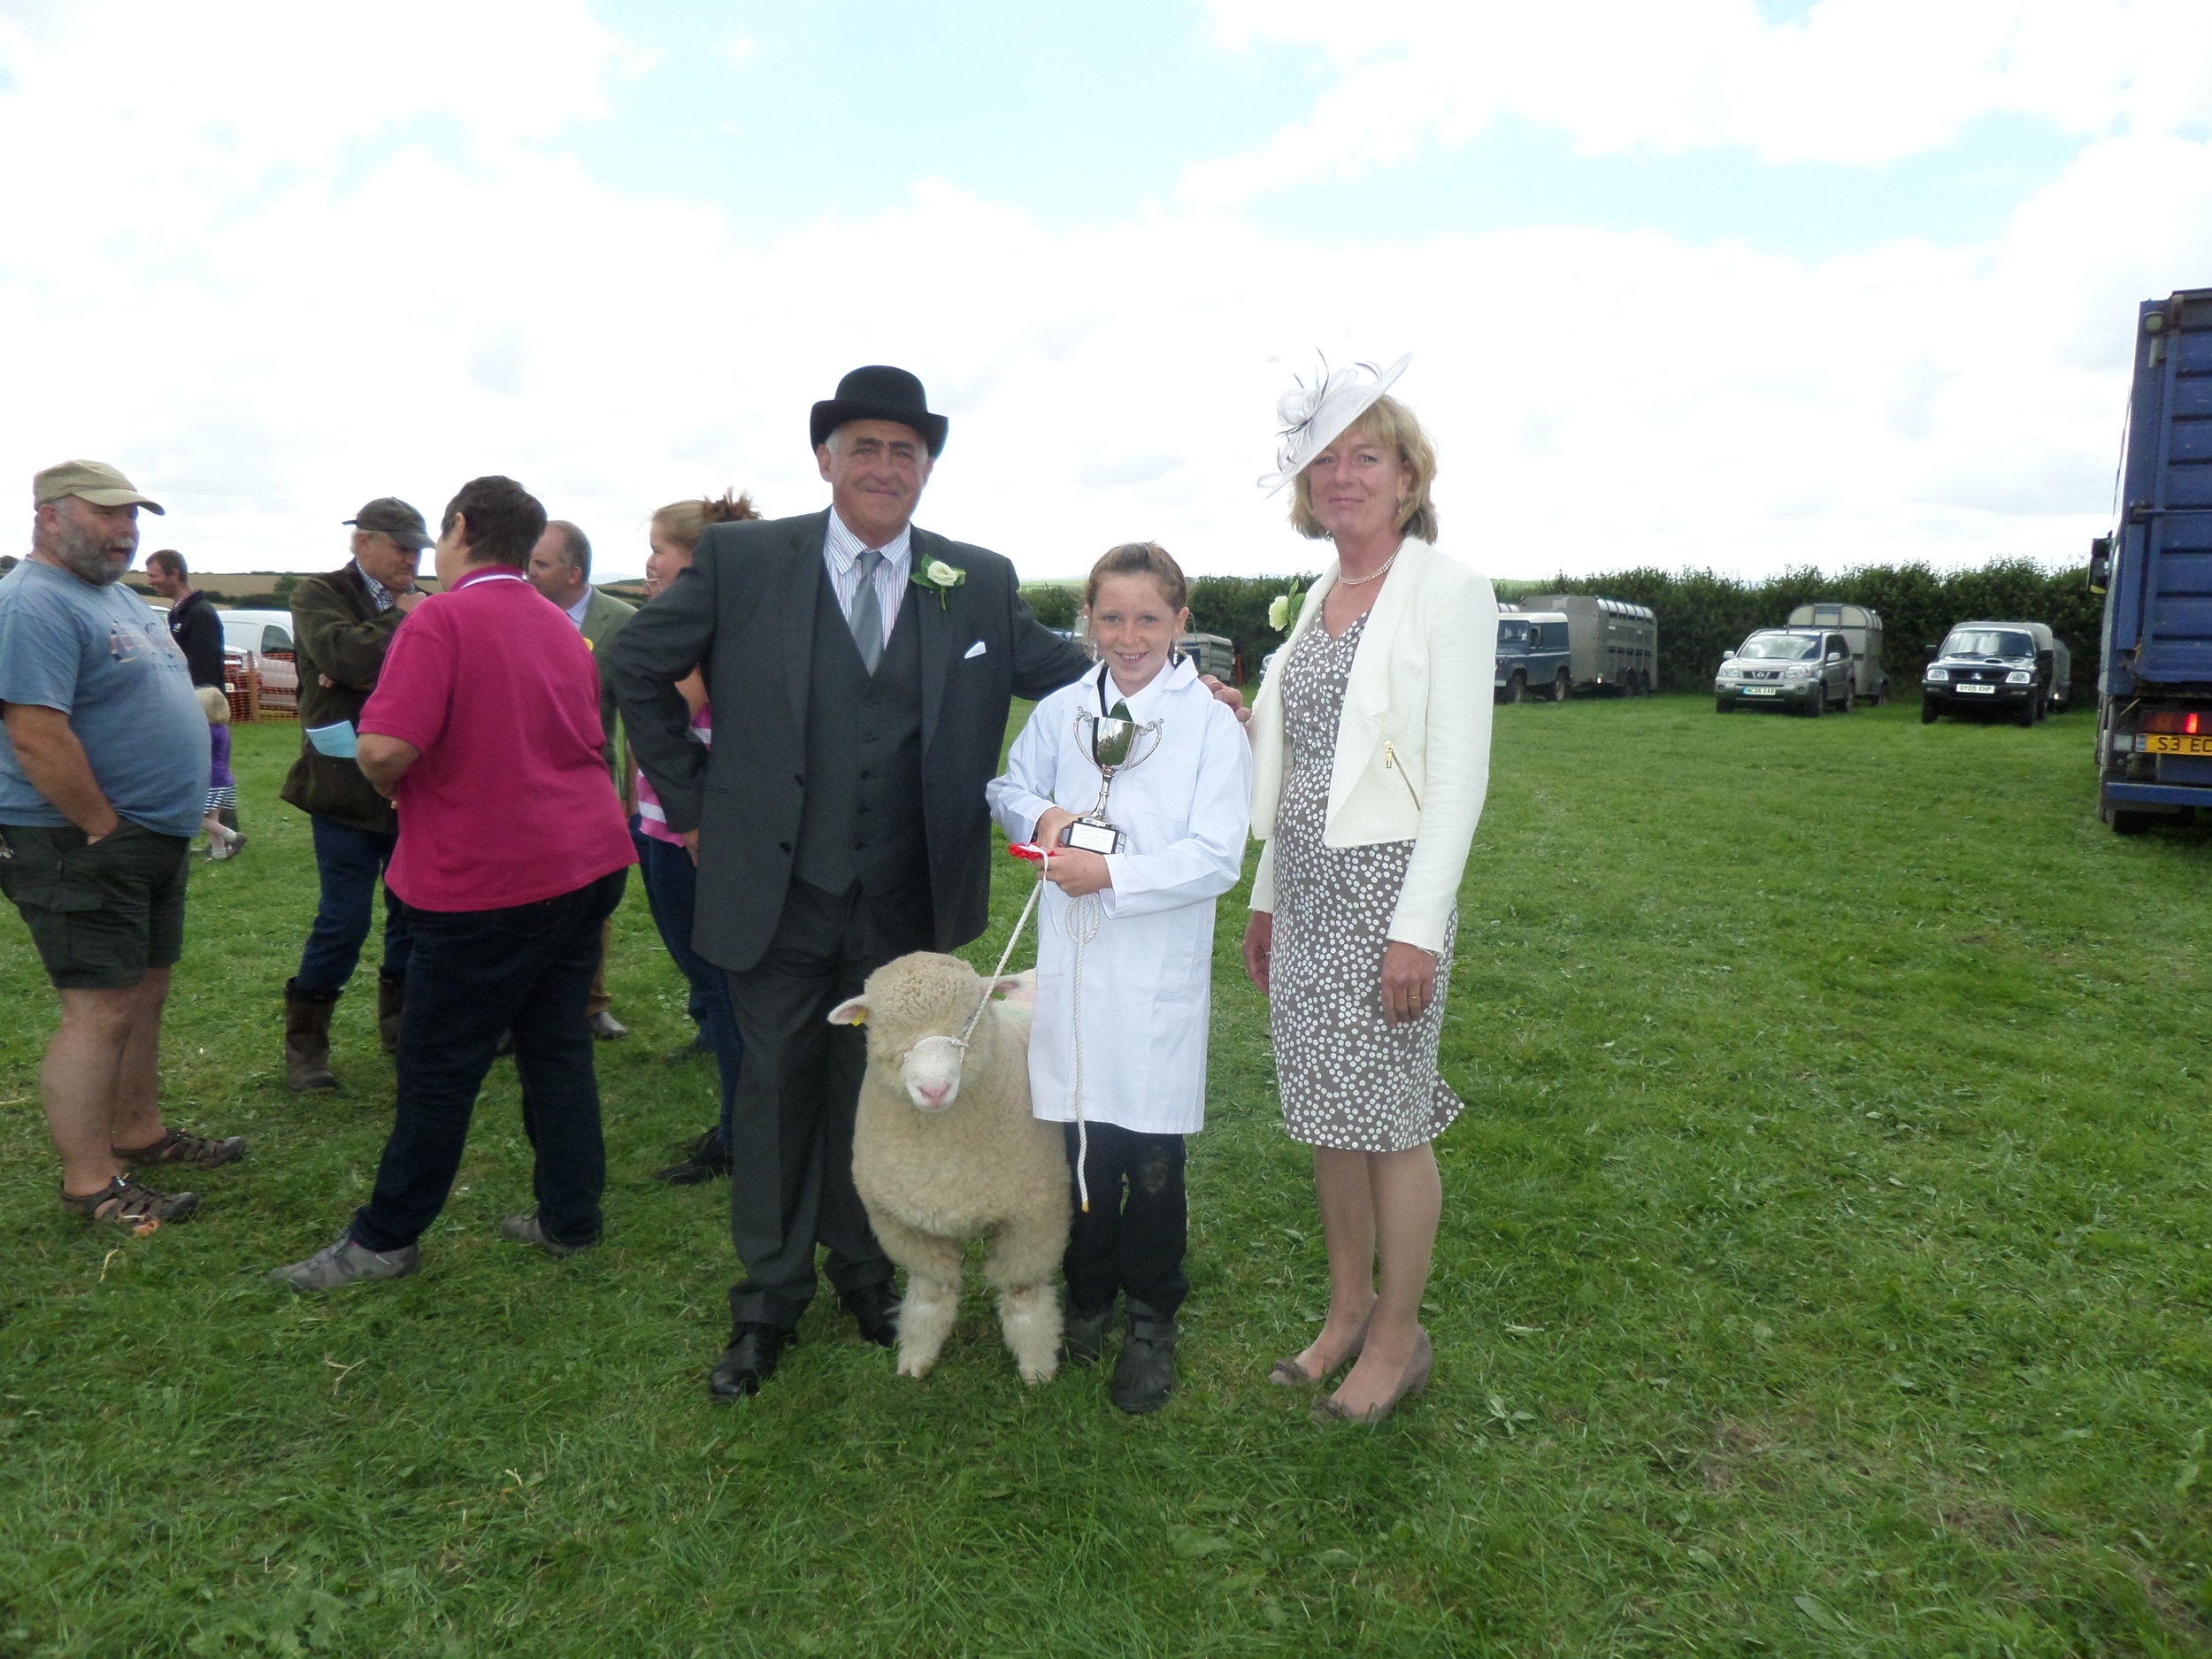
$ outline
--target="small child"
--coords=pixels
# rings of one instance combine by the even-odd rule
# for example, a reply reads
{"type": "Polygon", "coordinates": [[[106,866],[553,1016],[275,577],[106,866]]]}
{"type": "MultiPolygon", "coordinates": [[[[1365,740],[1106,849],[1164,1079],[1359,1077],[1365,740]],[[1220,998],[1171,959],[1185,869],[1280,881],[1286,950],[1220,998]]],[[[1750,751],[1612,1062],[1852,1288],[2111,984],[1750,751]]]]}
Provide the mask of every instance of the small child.
{"type": "Polygon", "coordinates": [[[1175,1383],[1176,1313],[1188,1288],[1183,1263],[1187,1232],[1184,1136],[1202,1127],[1215,902],[1239,879],[1248,826],[1251,753],[1241,726],[1175,648],[1188,622],[1187,580],[1174,559],[1156,543],[1117,546],[1098,561],[1087,580],[1085,602],[1099,667],[1040,703],[1010,753],[1008,772],[987,787],[992,813],[1009,837],[1048,847],[1030,1064],[1034,1116],[1065,1124],[1070,1169],[1089,1200],[1075,1212],[1064,1264],[1069,1294],[1063,1355],[1072,1366],[1097,1363],[1118,1294],[1127,1297],[1128,1326],[1109,1391],[1115,1406],[1135,1414],[1164,1406],[1175,1383]],[[1061,833],[1097,802],[1101,783],[1079,711],[1158,725],[1114,780],[1107,813],[1123,840],[1109,855],[1060,848],[1061,833]]]}
{"type": "Polygon", "coordinates": [[[234,820],[236,793],[234,778],[230,766],[231,742],[229,704],[224,691],[211,687],[200,687],[196,692],[211,729],[211,781],[202,827],[207,837],[206,856],[217,860],[231,858],[245,843],[245,835],[224,822],[227,814],[234,820]]]}

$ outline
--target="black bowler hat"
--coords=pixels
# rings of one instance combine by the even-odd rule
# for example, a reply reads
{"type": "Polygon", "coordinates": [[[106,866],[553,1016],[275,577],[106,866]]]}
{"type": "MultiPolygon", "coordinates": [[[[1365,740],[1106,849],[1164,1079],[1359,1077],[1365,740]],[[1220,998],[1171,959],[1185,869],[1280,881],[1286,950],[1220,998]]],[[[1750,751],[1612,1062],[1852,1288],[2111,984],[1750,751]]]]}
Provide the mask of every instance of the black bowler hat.
{"type": "Polygon", "coordinates": [[[856,419],[878,419],[906,425],[920,434],[933,459],[941,452],[949,426],[945,417],[928,411],[923,386],[918,377],[900,368],[873,365],[851,371],[840,380],[834,398],[813,404],[810,423],[810,442],[819,449],[837,426],[856,419]]]}

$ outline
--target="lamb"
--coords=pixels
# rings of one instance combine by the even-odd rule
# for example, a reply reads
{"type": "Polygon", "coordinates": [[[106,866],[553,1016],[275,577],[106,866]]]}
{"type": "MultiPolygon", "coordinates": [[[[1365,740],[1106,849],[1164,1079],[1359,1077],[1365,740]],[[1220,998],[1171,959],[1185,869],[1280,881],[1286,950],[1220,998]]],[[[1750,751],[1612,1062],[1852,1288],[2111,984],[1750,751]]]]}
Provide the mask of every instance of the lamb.
{"type": "Polygon", "coordinates": [[[897,1372],[919,1379],[930,1371],[956,1319],[964,1239],[995,1233],[984,1271],[996,1291],[1002,1333],[1025,1382],[1049,1380],[1056,1369],[1062,1325],[1055,1275],[1070,1225],[1069,1179],[1060,1127],[1032,1117],[1026,1054],[1034,976],[1023,975],[990,985],[964,962],[924,951],[900,957],[870,975],[861,994],[830,1012],[831,1023],[864,1025],[869,1060],[859,1096],[854,1145],[854,1180],[879,1242],[909,1277],[898,1325],[897,1372]],[[985,1003],[964,1048],[958,1040],[980,1002],[985,1003]]]}

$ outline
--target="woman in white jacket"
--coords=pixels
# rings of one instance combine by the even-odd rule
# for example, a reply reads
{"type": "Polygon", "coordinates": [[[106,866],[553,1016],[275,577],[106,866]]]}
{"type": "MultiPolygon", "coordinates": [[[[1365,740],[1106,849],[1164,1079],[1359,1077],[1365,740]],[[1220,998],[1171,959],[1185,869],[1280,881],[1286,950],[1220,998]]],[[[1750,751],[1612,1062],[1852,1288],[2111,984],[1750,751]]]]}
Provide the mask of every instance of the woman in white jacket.
{"type": "Polygon", "coordinates": [[[1283,465],[1263,486],[1294,482],[1292,522],[1306,536],[1333,540],[1338,558],[1310,591],[1255,704],[1253,833],[1264,840],[1243,950],[1253,981],[1268,996],[1286,1130],[1311,1146],[1332,1286],[1328,1314],[1315,1340],[1273,1368],[1272,1381],[1315,1385],[1356,1360],[1337,1391],[1316,1404],[1317,1419],[1378,1422],[1428,1380],[1432,1348],[1418,1317],[1441,1209],[1440,1184],[1431,1143],[1462,1106],[1436,1068],[1456,918],[1455,898],[1486,786],[1496,608],[1489,581],[1434,549],[1433,447],[1412,414],[1384,391],[1405,364],[1381,373],[1363,364],[1286,399],[1283,465]]]}

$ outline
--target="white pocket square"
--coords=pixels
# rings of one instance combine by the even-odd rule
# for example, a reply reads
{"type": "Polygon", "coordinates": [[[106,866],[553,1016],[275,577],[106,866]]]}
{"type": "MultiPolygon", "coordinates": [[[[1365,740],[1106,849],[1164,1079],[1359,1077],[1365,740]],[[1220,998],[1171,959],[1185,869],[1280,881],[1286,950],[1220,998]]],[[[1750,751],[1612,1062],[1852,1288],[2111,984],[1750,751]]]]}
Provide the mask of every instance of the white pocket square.
{"type": "Polygon", "coordinates": [[[987,646],[985,641],[978,639],[967,650],[964,655],[963,660],[969,660],[986,655],[987,646]]]}

